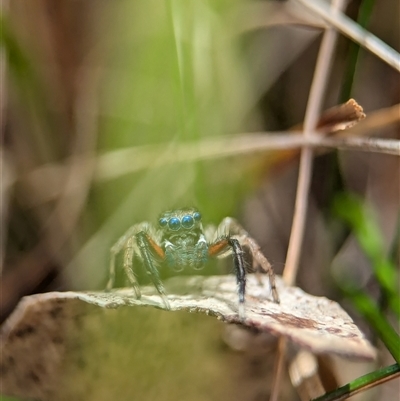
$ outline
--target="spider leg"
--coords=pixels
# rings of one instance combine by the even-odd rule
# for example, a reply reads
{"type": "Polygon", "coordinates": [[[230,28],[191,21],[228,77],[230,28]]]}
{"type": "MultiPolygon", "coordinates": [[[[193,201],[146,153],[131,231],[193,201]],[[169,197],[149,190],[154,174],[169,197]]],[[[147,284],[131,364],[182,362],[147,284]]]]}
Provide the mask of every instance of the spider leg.
{"type": "Polygon", "coordinates": [[[151,253],[151,249],[154,249],[157,253],[161,249],[158,247],[155,249],[153,248],[154,242],[148,238],[145,232],[142,231],[136,234],[136,242],[146,270],[163,301],[164,304],[167,310],[171,309],[168,299],[167,300],[165,289],[160,279],[158,271],[153,261],[151,253]]]}
{"type": "Polygon", "coordinates": [[[106,291],[110,291],[114,286],[115,282],[116,260],[117,255],[124,249],[124,257],[123,268],[132,286],[136,296],[139,299],[141,295],[140,289],[132,269],[134,253],[138,251],[135,248],[135,233],[145,230],[150,228],[150,224],[145,222],[131,226],[118,240],[112,247],[110,251],[111,255],[110,259],[109,274],[109,279],[106,286],[106,291]]]}
{"type": "Polygon", "coordinates": [[[110,259],[110,266],[108,276],[108,281],[106,286],[106,290],[109,291],[113,288],[114,288],[115,280],[115,259],[120,252],[121,252],[124,247],[130,236],[131,235],[126,235],[129,233],[129,229],[125,235],[124,235],[111,247],[110,252],[111,256],[110,259]]]}
{"type": "Polygon", "coordinates": [[[243,257],[244,253],[239,241],[235,238],[229,238],[229,244],[232,248],[235,266],[237,282],[238,286],[239,304],[239,316],[240,320],[244,320],[245,316],[245,309],[244,305],[245,299],[246,274],[245,265],[243,257]]]}
{"type": "Polygon", "coordinates": [[[209,252],[210,256],[216,256],[219,254],[223,254],[230,248],[232,252],[235,268],[236,278],[238,286],[239,308],[239,317],[242,322],[245,317],[245,297],[246,279],[246,275],[245,264],[243,256],[244,253],[241,245],[238,239],[232,237],[226,236],[228,237],[223,237],[211,244],[209,248],[209,252]]]}
{"type": "Polygon", "coordinates": [[[135,237],[130,237],[125,246],[124,258],[123,267],[130,283],[135,293],[137,299],[141,299],[141,293],[140,288],[137,281],[132,269],[134,252],[135,252],[134,247],[134,243],[135,237]]]}
{"type": "Polygon", "coordinates": [[[259,246],[255,240],[251,237],[243,236],[240,241],[249,248],[254,258],[257,262],[260,268],[268,275],[272,296],[275,303],[280,303],[280,301],[277,289],[276,290],[275,275],[272,266],[270,263],[261,251],[259,246]]]}
{"type": "Polygon", "coordinates": [[[275,279],[275,275],[273,269],[271,265],[267,259],[262,253],[259,245],[235,219],[228,217],[221,222],[220,228],[227,230],[232,234],[232,238],[236,238],[242,245],[247,247],[250,251],[253,257],[253,259],[258,265],[268,276],[271,289],[272,296],[275,303],[280,303],[279,296],[276,287],[275,279]]]}
{"type": "Polygon", "coordinates": [[[118,241],[111,249],[111,256],[109,274],[109,279],[107,283],[106,290],[109,291],[114,287],[115,279],[115,260],[118,253],[125,247],[124,258],[123,267],[135,293],[136,298],[140,300],[141,294],[140,289],[132,269],[134,250],[134,237],[129,237],[127,240],[125,237],[121,237],[120,241],[118,241]],[[122,239],[125,241],[121,241],[122,239]]]}

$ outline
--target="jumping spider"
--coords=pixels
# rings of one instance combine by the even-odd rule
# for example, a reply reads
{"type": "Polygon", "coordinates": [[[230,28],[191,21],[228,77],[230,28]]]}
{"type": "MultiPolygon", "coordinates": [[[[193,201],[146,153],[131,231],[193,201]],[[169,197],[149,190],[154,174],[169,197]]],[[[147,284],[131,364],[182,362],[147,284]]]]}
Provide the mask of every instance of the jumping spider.
{"type": "Polygon", "coordinates": [[[123,267],[137,298],[141,297],[140,289],[132,269],[135,253],[142,261],[146,270],[162,299],[167,310],[171,308],[163,285],[159,277],[158,266],[164,265],[176,271],[180,271],[188,267],[198,270],[202,269],[210,257],[225,257],[232,253],[238,287],[239,309],[239,317],[242,321],[245,316],[245,301],[246,273],[243,248],[247,248],[251,254],[256,272],[265,271],[268,275],[274,302],[279,303],[279,297],[276,289],[274,272],[271,265],[261,252],[258,244],[240,225],[235,219],[228,217],[224,218],[217,229],[211,226],[203,229],[200,212],[193,207],[163,212],[159,218],[158,229],[146,221],[132,226],[127,231],[115,244],[111,249],[110,276],[107,286],[107,290],[113,288],[115,277],[115,260],[118,253],[124,250],[123,267]]]}

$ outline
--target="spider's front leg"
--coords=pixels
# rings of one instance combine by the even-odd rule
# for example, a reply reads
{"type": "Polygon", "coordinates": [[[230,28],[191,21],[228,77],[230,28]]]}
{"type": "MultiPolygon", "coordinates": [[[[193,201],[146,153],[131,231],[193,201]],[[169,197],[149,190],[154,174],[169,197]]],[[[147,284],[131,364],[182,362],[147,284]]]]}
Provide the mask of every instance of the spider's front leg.
{"type": "Polygon", "coordinates": [[[243,321],[245,317],[245,301],[246,279],[246,274],[244,258],[243,257],[244,253],[239,241],[235,238],[233,238],[228,235],[215,241],[214,243],[210,244],[209,251],[209,256],[215,256],[222,255],[231,249],[233,257],[235,268],[236,277],[238,286],[239,308],[239,318],[243,321]]]}
{"type": "Polygon", "coordinates": [[[218,229],[221,232],[227,232],[231,234],[233,238],[237,238],[241,245],[247,247],[251,253],[254,261],[268,276],[272,295],[273,299],[275,303],[280,303],[280,301],[275,282],[275,275],[273,269],[271,265],[267,259],[262,253],[259,245],[237,221],[232,218],[228,217],[223,220],[218,229]]]}
{"type": "Polygon", "coordinates": [[[135,234],[140,231],[147,227],[148,223],[142,223],[133,226],[129,228],[126,232],[112,247],[110,251],[111,255],[109,271],[109,279],[107,283],[106,290],[109,291],[114,287],[115,281],[115,271],[116,267],[115,264],[117,255],[124,249],[123,267],[125,272],[134,291],[136,298],[140,299],[141,295],[140,289],[132,269],[133,262],[133,258],[135,251],[135,234]]]}
{"type": "Polygon", "coordinates": [[[109,275],[109,280],[106,289],[110,290],[113,288],[115,280],[115,267],[116,256],[124,249],[123,267],[135,294],[136,298],[140,299],[141,295],[141,291],[133,271],[133,260],[135,253],[139,256],[145,266],[146,270],[162,299],[166,309],[171,309],[165,293],[164,287],[159,277],[154,258],[155,257],[161,260],[165,260],[165,255],[163,249],[155,242],[159,239],[156,231],[151,224],[144,222],[130,227],[127,231],[114,245],[111,249],[111,257],[109,275]],[[153,237],[157,239],[152,240],[153,237]]]}
{"type": "Polygon", "coordinates": [[[143,230],[135,236],[138,248],[146,270],[164,303],[167,310],[171,309],[169,302],[166,295],[165,289],[161,281],[156,265],[153,260],[153,254],[156,254],[160,259],[165,260],[165,254],[162,248],[158,246],[156,242],[151,239],[143,230]]]}

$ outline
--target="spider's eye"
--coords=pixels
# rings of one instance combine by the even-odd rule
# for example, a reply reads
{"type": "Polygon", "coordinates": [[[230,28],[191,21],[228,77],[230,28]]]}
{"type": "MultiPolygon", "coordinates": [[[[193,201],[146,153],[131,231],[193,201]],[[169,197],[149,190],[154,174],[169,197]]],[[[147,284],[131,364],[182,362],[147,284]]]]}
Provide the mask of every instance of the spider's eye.
{"type": "Polygon", "coordinates": [[[197,212],[196,211],[193,215],[193,217],[196,221],[200,221],[201,219],[201,213],[197,212]]]}
{"type": "Polygon", "coordinates": [[[159,224],[161,227],[165,227],[167,225],[168,221],[166,218],[160,218],[159,220],[159,224]]]}
{"type": "Polygon", "coordinates": [[[172,217],[168,222],[169,229],[174,231],[179,230],[180,226],[180,220],[176,217],[172,217]]]}
{"type": "Polygon", "coordinates": [[[193,217],[190,215],[184,215],[182,219],[182,225],[183,227],[188,229],[193,227],[194,223],[193,217]]]}

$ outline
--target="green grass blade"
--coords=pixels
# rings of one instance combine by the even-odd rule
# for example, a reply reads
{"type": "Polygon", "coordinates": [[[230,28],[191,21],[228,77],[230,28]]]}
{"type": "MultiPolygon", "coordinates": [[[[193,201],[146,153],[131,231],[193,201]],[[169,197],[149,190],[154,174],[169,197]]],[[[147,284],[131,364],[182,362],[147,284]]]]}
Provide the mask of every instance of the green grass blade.
{"type": "Polygon", "coordinates": [[[400,337],[389,323],[376,304],[369,296],[362,291],[344,288],[345,292],[359,311],[372,327],[392,355],[396,362],[400,364],[400,337]]]}
{"type": "Polygon", "coordinates": [[[334,203],[334,210],[337,215],[348,223],[352,229],[362,249],[369,259],[375,276],[380,285],[384,295],[388,301],[391,310],[400,318],[400,301],[398,284],[399,280],[398,273],[393,263],[386,257],[384,245],[380,231],[371,212],[362,205],[361,201],[354,196],[348,195],[342,195],[337,197],[334,203]]]}
{"type": "MultiPolygon", "coordinates": [[[[357,65],[359,58],[360,49],[360,45],[354,42],[351,42],[349,47],[347,63],[344,80],[340,97],[340,102],[345,102],[352,97],[351,96],[357,65]]],[[[371,16],[372,12],[375,2],[375,0],[364,0],[360,5],[358,17],[357,22],[361,27],[366,28],[371,16]]]]}
{"type": "Polygon", "coordinates": [[[353,395],[357,393],[375,386],[380,384],[385,381],[391,380],[400,375],[400,364],[395,364],[380,369],[362,376],[347,384],[337,389],[322,396],[316,398],[311,401],[337,401],[344,400],[353,395]]]}

